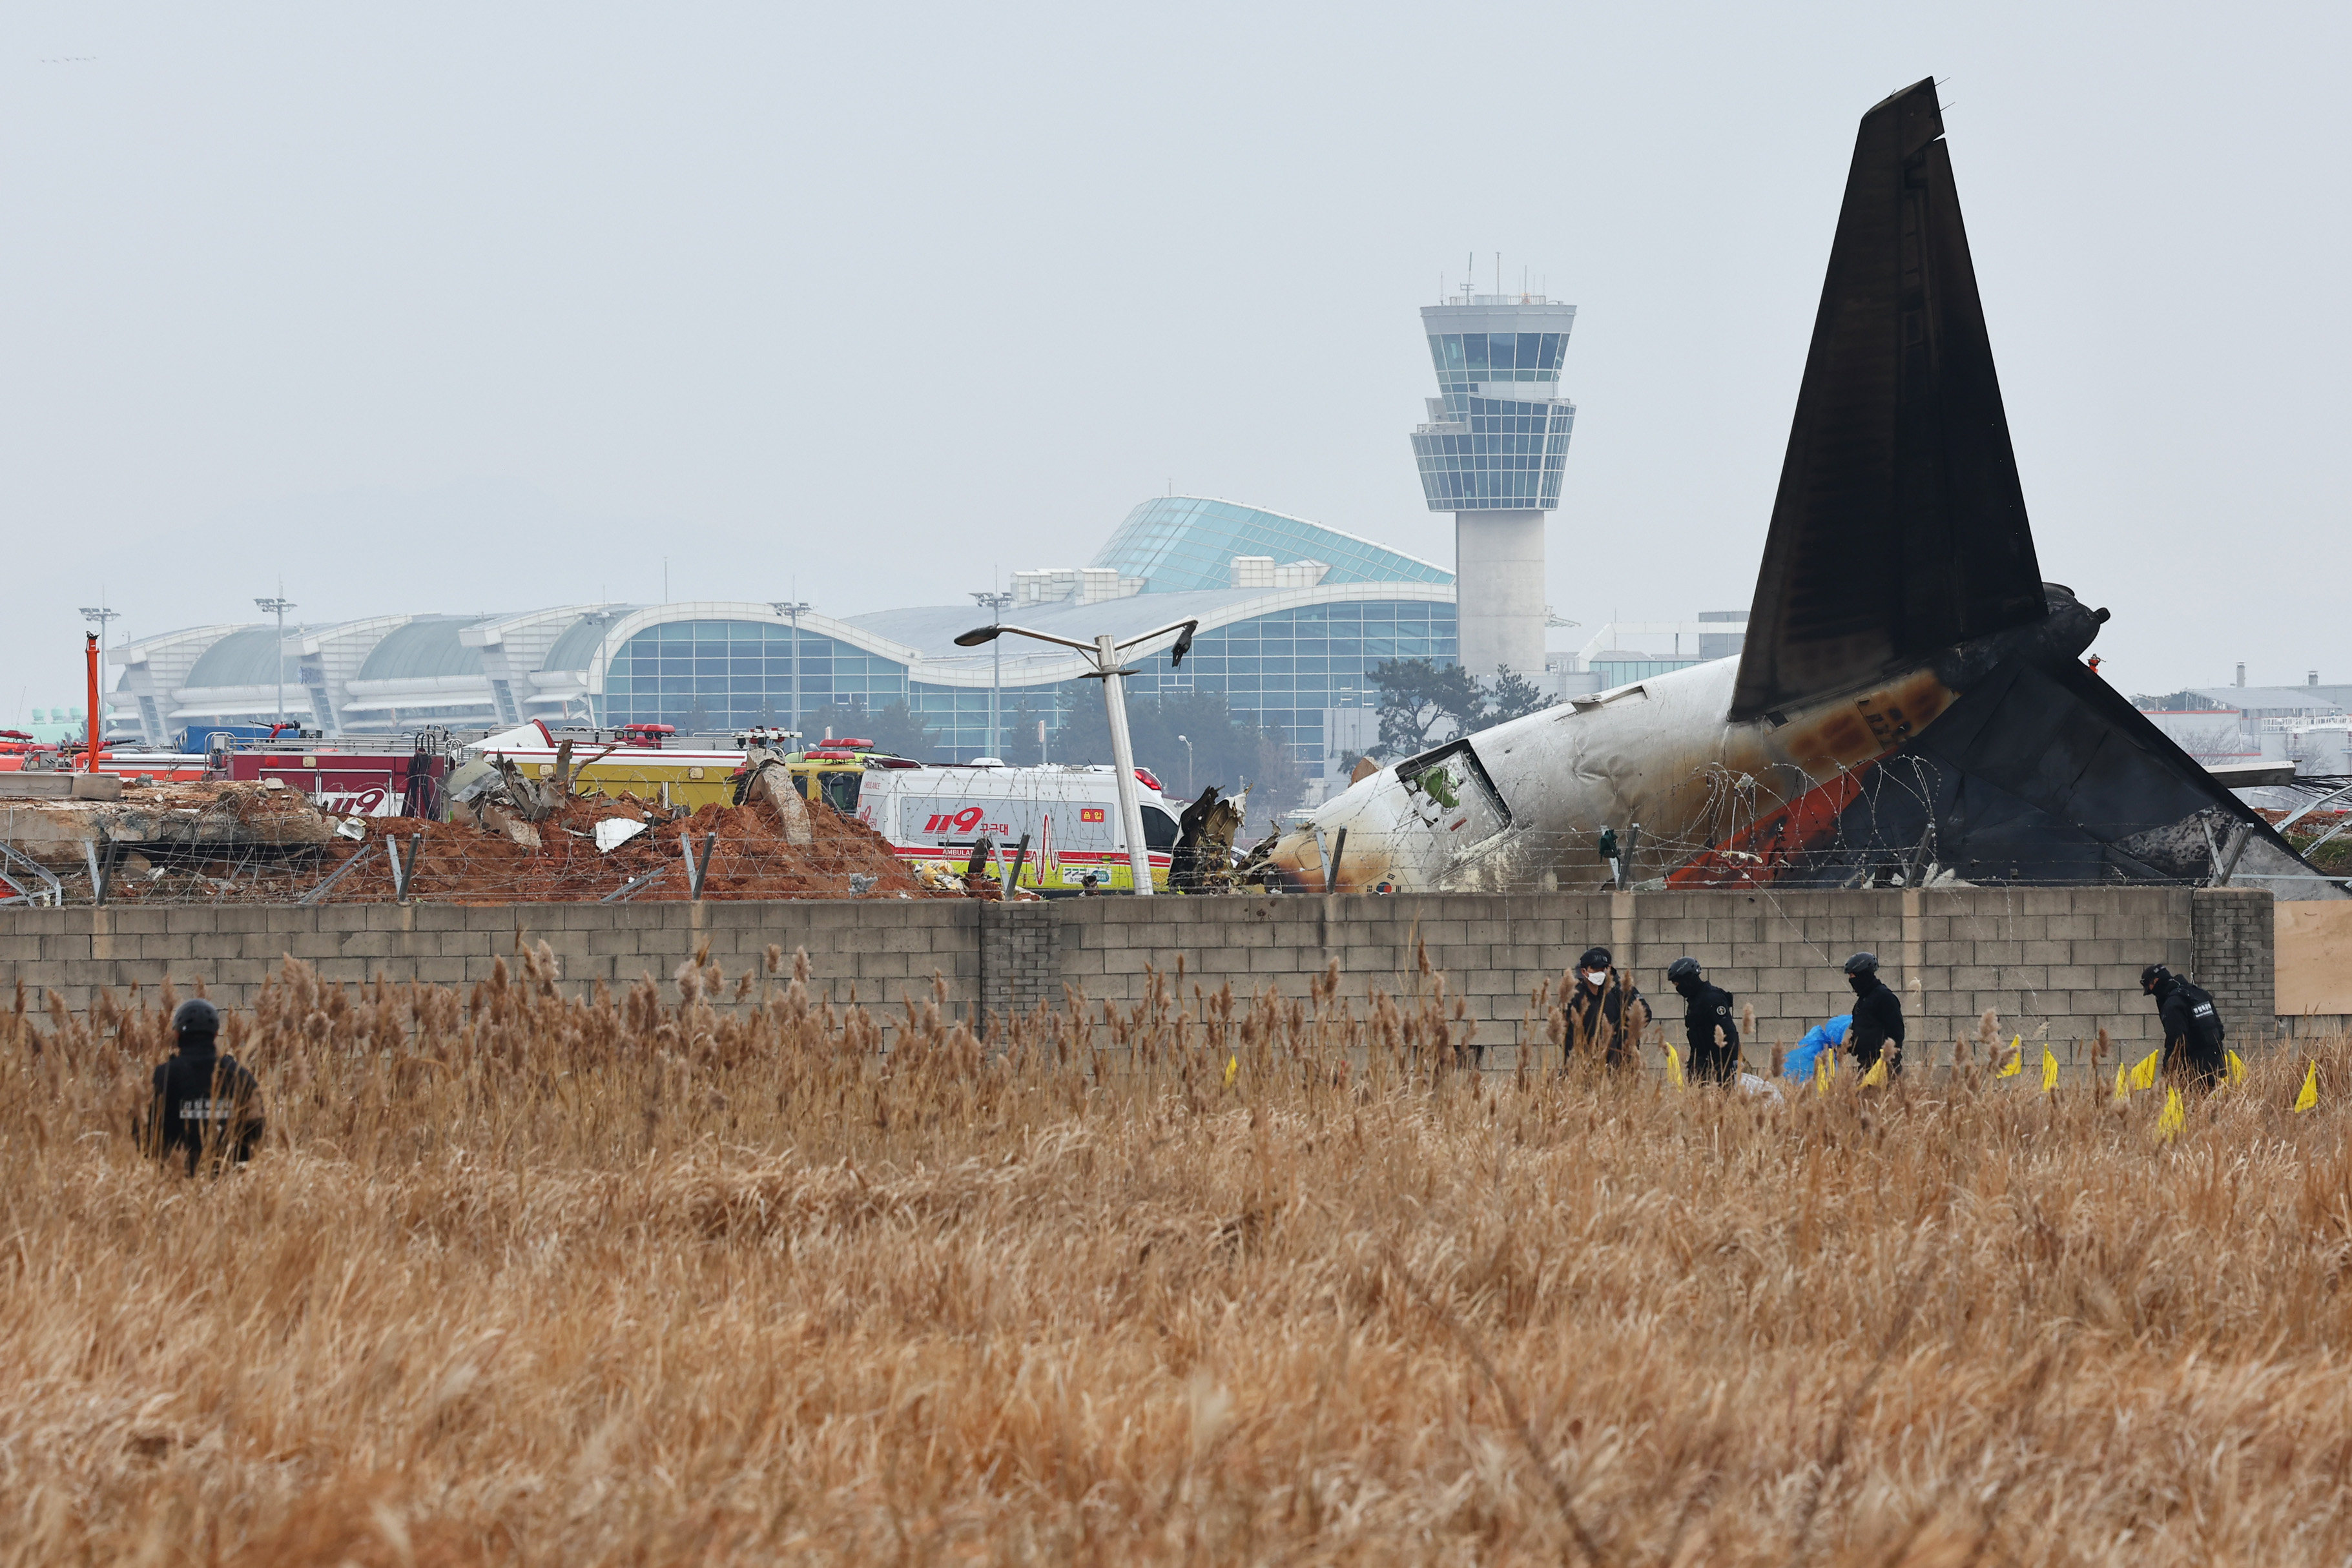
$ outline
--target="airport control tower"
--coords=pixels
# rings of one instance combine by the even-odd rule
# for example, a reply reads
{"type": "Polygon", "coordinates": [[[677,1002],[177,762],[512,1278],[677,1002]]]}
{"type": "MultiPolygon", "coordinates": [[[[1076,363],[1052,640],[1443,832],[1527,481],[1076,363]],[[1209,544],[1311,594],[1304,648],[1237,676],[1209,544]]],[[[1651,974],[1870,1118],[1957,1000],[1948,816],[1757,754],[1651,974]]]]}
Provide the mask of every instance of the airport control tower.
{"type": "Polygon", "coordinates": [[[1475,676],[1490,679],[1500,667],[1538,680],[1545,667],[1545,514],[1557,509],[1575,407],[1559,394],[1559,376],[1576,309],[1533,294],[1472,294],[1465,291],[1421,310],[1443,395],[1428,400],[1429,420],[1411,437],[1429,509],[1456,514],[1456,573],[1460,662],[1475,676]]]}

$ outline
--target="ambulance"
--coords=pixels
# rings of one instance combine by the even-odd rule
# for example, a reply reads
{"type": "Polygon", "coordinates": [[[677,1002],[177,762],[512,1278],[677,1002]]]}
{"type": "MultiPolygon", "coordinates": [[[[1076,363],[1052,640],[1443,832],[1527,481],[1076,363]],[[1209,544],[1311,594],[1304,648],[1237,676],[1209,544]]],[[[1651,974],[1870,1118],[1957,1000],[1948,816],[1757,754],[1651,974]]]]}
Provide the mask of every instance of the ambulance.
{"type": "MultiPolygon", "coordinates": [[[[1024,835],[1031,841],[1018,878],[1020,886],[1051,893],[1133,889],[1134,882],[1120,822],[1115,771],[1109,766],[911,765],[893,758],[895,765],[878,768],[869,763],[858,779],[853,805],[856,816],[891,842],[901,860],[929,863],[961,873],[982,837],[993,840],[992,872],[1008,867],[1024,835]]],[[[1140,796],[1145,844],[1154,889],[1164,890],[1178,836],[1180,805],[1165,798],[1157,777],[1139,766],[1134,772],[1140,796]]]]}

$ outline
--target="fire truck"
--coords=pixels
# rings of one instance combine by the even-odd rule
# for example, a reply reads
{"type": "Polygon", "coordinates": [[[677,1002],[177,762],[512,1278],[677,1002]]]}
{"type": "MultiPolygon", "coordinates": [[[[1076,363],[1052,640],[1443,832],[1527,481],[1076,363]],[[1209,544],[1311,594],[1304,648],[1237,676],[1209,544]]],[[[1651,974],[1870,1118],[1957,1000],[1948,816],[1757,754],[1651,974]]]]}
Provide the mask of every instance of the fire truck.
{"type": "Polygon", "coordinates": [[[241,782],[277,781],[302,794],[331,815],[379,817],[436,817],[442,810],[442,782],[448,773],[451,741],[445,731],[426,731],[407,738],[349,736],[331,739],[290,728],[265,741],[246,740],[217,732],[209,736],[205,776],[241,782]]]}
{"type": "Polygon", "coordinates": [[[503,757],[534,778],[553,776],[561,740],[570,740],[575,790],[614,796],[625,793],[645,800],[691,808],[732,802],[732,778],[745,760],[742,749],[675,748],[673,726],[643,722],[608,730],[566,731],[560,736],[537,720],[467,744],[461,752],[467,760],[503,757]]]}

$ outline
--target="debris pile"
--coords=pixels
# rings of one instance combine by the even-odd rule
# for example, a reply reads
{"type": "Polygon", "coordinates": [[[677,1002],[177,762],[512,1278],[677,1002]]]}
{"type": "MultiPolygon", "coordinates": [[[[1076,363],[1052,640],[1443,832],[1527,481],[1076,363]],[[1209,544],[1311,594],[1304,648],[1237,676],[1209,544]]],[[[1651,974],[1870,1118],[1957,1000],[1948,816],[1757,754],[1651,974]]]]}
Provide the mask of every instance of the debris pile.
{"type": "Polygon", "coordinates": [[[119,801],[16,798],[0,800],[0,838],[16,853],[57,871],[82,868],[89,847],[121,846],[152,855],[159,851],[181,857],[208,853],[235,858],[258,851],[276,852],[312,848],[330,841],[338,824],[302,795],[272,780],[257,784],[189,782],[135,784],[124,789],[119,801]]]}
{"type": "Polygon", "coordinates": [[[704,900],[933,896],[939,891],[905,865],[880,834],[821,805],[802,805],[803,842],[795,843],[781,813],[768,801],[740,805],[707,805],[690,814],[626,795],[555,798],[532,820],[512,798],[476,805],[473,823],[401,818],[369,819],[362,842],[334,846],[320,863],[320,901],[383,901],[398,897],[394,855],[407,871],[409,898],[478,903],[679,900],[690,898],[698,865],[704,900]]]}
{"type": "Polygon", "coordinates": [[[961,882],[907,866],[879,834],[821,804],[805,803],[782,776],[747,779],[744,803],[686,811],[633,796],[572,795],[549,779],[530,779],[509,766],[453,803],[449,822],[411,817],[338,817],[276,782],[133,784],[120,802],[26,800],[0,801],[0,902],[213,903],[364,902],[406,898],[467,903],[966,896],[961,882]]]}

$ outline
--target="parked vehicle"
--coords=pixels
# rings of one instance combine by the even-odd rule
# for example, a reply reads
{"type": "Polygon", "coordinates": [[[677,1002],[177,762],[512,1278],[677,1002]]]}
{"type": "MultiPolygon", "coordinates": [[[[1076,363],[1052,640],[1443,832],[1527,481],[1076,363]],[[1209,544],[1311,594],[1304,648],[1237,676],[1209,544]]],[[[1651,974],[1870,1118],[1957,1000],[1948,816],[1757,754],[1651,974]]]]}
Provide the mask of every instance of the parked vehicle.
{"type": "Polygon", "coordinates": [[[312,736],[237,745],[226,736],[215,735],[208,775],[246,783],[273,779],[307,795],[325,812],[340,816],[432,817],[439,816],[449,758],[426,737],[346,737],[330,741],[312,736]]]}
{"type": "MultiPolygon", "coordinates": [[[[855,816],[890,840],[901,858],[961,871],[983,835],[997,846],[992,867],[1009,865],[1021,837],[1029,836],[1030,850],[1021,868],[1020,886],[1045,890],[1132,889],[1133,879],[1120,826],[1114,770],[1107,765],[1024,767],[909,764],[892,758],[893,766],[866,765],[855,803],[855,816]]],[[[1154,889],[1164,889],[1179,833],[1178,806],[1166,799],[1155,776],[1139,767],[1144,834],[1154,889]]]]}
{"type": "Polygon", "coordinates": [[[552,777],[561,740],[572,742],[572,767],[575,791],[610,795],[631,794],[642,799],[690,808],[732,802],[732,775],[742,766],[744,752],[740,749],[676,748],[672,726],[640,723],[614,730],[551,731],[543,722],[533,721],[466,744],[459,754],[467,761],[502,756],[533,777],[552,777]]]}

